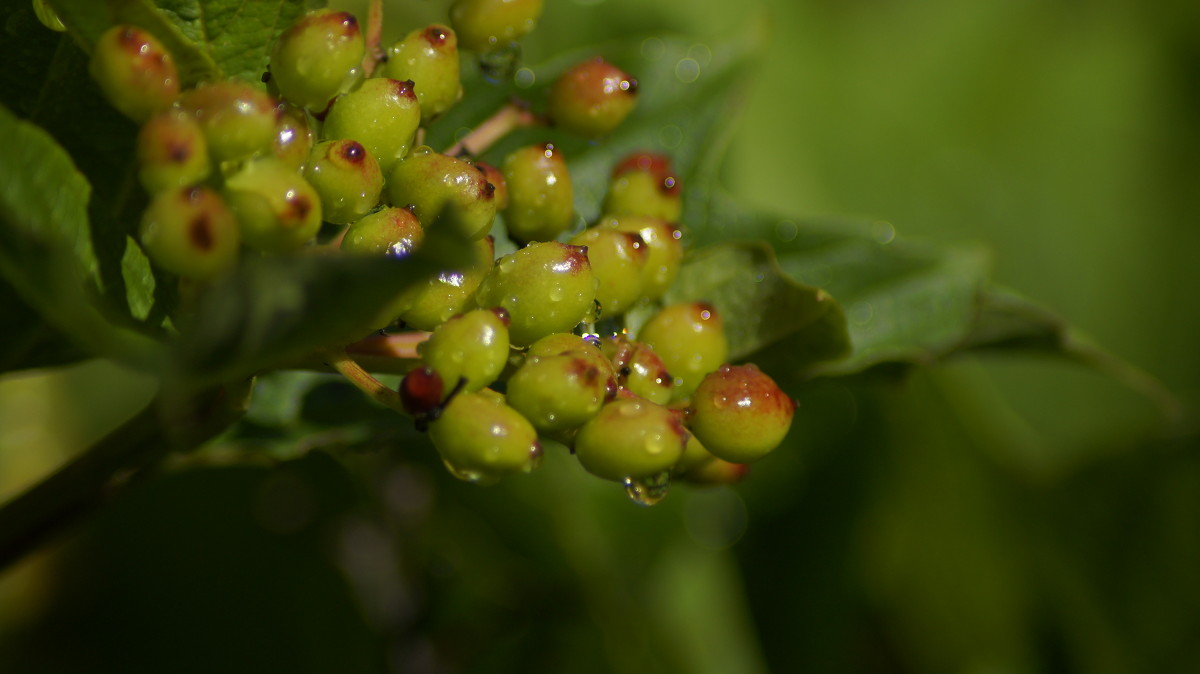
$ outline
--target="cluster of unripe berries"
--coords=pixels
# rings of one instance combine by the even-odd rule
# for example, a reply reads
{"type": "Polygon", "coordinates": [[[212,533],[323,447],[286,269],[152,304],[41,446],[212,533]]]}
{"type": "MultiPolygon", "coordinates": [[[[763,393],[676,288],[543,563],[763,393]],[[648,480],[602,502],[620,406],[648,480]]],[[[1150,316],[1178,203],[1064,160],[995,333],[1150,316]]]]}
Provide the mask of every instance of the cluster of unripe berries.
{"type": "MultiPolygon", "coordinates": [[[[790,426],[794,402],[753,365],[728,366],[726,340],[717,310],[703,302],[664,306],[633,336],[611,329],[629,309],[656,307],[676,276],[683,256],[679,185],[665,156],[638,152],[616,165],[601,219],[576,233],[571,178],[563,153],[551,143],[515,149],[498,168],[421,145],[422,131],[461,99],[459,45],[480,55],[505,49],[533,28],[541,12],[541,0],[457,0],[450,9],[450,24],[419,27],[374,60],[354,15],[336,11],[311,11],[281,34],[272,47],[265,86],[232,81],[208,82],[182,92],[172,58],[154,37],[136,26],[115,26],[96,43],[91,72],[115,107],[142,125],[138,138],[139,177],[151,197],[140,227],[141,244],[157,266],[200,285],[230,269],[247,249],[266,254],[305,248],[324,227],[344,255],[404,257],[420,247],[429,228],[451,228],[474,247],[471,264],[444,272],[394,298],[363,331],[397,326],[432,333],[418,348],[419,361],[399,387],[403,406],[428,433],[450,471],[463,479],[485,482],[538,465],[544,438],[569,446],[587,471],[625,484],[636,499],[653,503],[673,475],[701,482],[729,482],[741,476],[743,466],[778,446],[790,426]],[[497,260],[490,232],[498,212],[518,250],[497,260]]],[[[623,120],[636,102],[636,81],[610,63],[594,58],[571,68],[550,87],[545,115],[549,122],[578,135],[601,139],[623,120]]]]}

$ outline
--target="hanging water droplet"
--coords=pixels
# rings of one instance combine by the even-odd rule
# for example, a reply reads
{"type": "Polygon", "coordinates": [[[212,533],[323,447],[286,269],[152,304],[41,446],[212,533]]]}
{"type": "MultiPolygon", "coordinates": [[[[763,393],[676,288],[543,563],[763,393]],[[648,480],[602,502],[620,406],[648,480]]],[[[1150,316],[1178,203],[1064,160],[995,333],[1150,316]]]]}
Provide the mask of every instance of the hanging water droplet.
{"type": "Polygon", "coordinates": [[[653,476],[637,479],[628,476],[623,481],[627,494],[631,500],[640,505],[651,506],[661,502],[667,495],[670,485],[670,471],[664,471],[653,476]]]}
{"type": "Polygon", "coordinates": [[[442,460],[448,471],[458,479],[473,483],[482,483],[485,478],[483,471],[469,469],[461,467],[447,460],[442,460]]]}

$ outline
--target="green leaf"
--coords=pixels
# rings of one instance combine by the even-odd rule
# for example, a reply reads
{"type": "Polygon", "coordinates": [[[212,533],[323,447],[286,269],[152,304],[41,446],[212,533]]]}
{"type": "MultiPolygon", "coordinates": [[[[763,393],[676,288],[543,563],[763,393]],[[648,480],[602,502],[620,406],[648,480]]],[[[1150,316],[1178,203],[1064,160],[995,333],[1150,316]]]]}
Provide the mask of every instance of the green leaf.
{"type": "Polygon", "coordinates": [[[796,282],[781,270],[770,247],[762,243],[731,243],[711,246],[688,256],[681,268],[679,276],[665,298],[665,302],[705,301],[714,305],[723,319],[730,348],[730,360],[740,360],[769,348],[778,357],[771,362],[793,373],[802,372],[816,363],[845,355],[849,350],[850,342],[842,309],[825,291],[796,282]]]}
{"type": "Polygon", "coordinates": [[[153,360],[158,347],[153,341],[109,323],[98,311],[94,297],[98,282],[98,266],[89,236],[86,206],[91,188],[64,151],[42,130],[13,116],[6,108],[0,107],[0,146],[6,149],[0,156],[0,275],[4,276],[24,301],[35,308],[50,322],[92,351],[143,364],[153,360]]]}
{"type": "Polygon", "coordinates": [[[26,369],[45,367],[66,364],[86,358],[88,354],[80,349],[45,320],[18,296],[12,286],[0,279],[0,311],[5,327],[0,332],[0,373],[26,369]]]}
{"type": "Polygon", "coordinates": [[[205,44],[196,39],[191,23],[174,14],[158,11],[151,0],[48,0],[77,42],[89,53],[97,40],[109,28],[118,24],[132,24],[147,30],[161,41],[174,58],[184,86],[192,86],[198,82],[220,79],[222,71],[205,44]]]}
{"type": "Polygon", "coordinates": [[[420,250],[404,259],[368,258],[338,254],[304,253],[250,259],[207,291],[192,316],[183,324],[176,350],[176,368],[186,383],[196,386],[238,379],[266,369],[300,363],[324,348],[343,345],[369,334],[381,308],[403,290],[447,268],[457,268],[467,261],[468,244],[441,233],[445,228],[431,228],[420,250]]]}

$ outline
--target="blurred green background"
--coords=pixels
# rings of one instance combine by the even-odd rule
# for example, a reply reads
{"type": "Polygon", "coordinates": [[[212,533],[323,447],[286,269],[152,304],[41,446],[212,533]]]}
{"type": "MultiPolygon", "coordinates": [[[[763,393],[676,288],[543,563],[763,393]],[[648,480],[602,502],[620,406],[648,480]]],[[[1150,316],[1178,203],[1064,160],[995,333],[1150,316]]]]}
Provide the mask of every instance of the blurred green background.
{"type": "MultiPolygon", "coordinates": [[[[364,447],[360,438],[332,438],[340,462],[292,447],[282,468],[222,466],[233,449],[190,459],[185,469],[136,488],[90,526],[0,576],[0,669],[7,671],[145,671],[964,672],[1200,672],[1200,445],[1192,416],[1169,424],[1152,404],[1101,374],[1042,357],[958,358],[895,378],[818,381],[791,392],[802,403],[792,444],[765,460],[736,488],[677,490],[658,508],[637,509],[612,488],[550,463],[539,475],[485,490],[455,483],[430,458],[401,450],[406,432],[388,431],[364,447]]],[[[723,169],[726,187],[749,204],[794,217],[844,212],[889,220],[903,237],[984,242],[994,253],[995,279],[1045,303],[1122,358],[1148,371],[1194,408],[1200,394],[1200,151],[1200,4],[1192,2],[977,0],[807,1],[549,0],[542,25],[525,46],[531,62],[588,42],[666,31],[695,37],[697,50],[758,20],[771,28],[723,169]]],[[[153,394],[153,382],[101,362],[56,371],[0,378],[0,496],[10,496],[131,414],[153,394]]],[[[391,2],[386,39],[444,15],[444,1],[391,2]]],[[[304,405],[362,415],[343,386],[306,379],[304,405]]],[[[362,422],[378,430],[393,422],[367,415],[362,422]]]]}

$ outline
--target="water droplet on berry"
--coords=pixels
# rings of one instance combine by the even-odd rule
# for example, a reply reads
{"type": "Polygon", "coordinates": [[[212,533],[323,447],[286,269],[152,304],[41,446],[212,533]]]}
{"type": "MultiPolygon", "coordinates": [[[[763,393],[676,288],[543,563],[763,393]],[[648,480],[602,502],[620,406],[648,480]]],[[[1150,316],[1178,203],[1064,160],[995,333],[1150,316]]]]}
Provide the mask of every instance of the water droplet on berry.
{"type": "Polygon", "coordinates": [[[652,506],[662,501],[667,495],[670,485],[670,474],[668,470],[649,477],[637,479],[628,477],[623,480],[626,492],[630,499],[639,505],[646,506],[652,506]]]}

